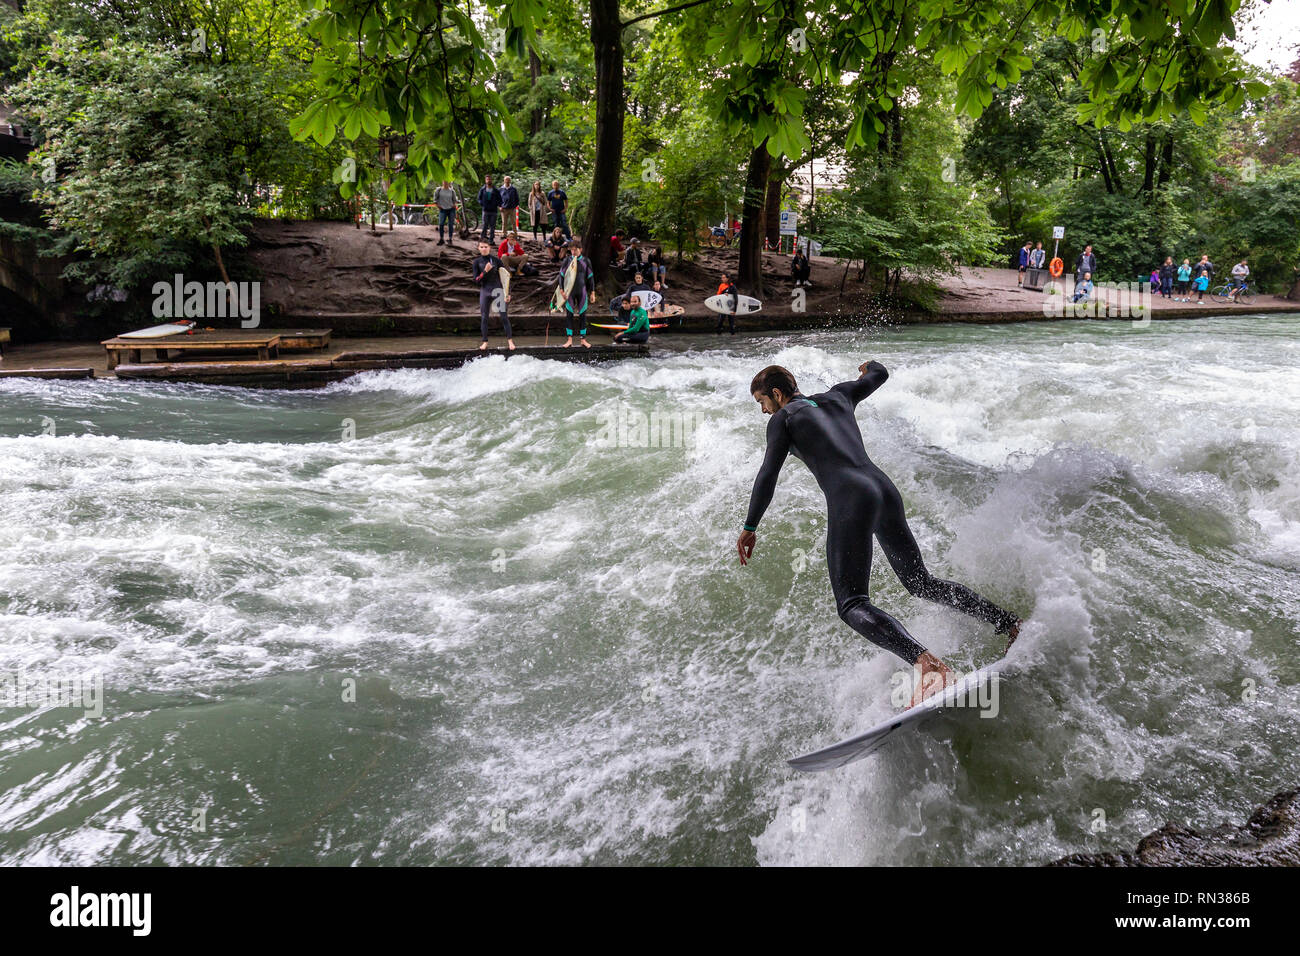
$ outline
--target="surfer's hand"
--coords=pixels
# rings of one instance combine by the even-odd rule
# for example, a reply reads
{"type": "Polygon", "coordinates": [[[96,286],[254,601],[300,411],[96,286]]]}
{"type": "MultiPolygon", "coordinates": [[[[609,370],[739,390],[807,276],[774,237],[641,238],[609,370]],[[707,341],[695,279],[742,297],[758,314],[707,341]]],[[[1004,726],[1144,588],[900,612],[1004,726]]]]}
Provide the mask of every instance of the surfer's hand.
{"type": "Polygon", "coordinates": [[[859,370],[862,375],[865,375],[868,370],[868,366],[872,363],[869,361],[864,363],[859,366],[859,370]]]}
{"type": "Polygon", "coordinates": [[[951,669],[927,650],[917,660],[915,666],[919,673],[919,680],[908,708],[915,706],[928,697],[939,692],[945,687],[956,682],[956,678],[951,669]]]}
{"type": "Polygon", "coordinates": [[[746,530],[742,532],[737,541],[737,548],[742,566],[747,565],[749,559],[752,555],[756,542],[756,536],[755,532],[746,530]]]}

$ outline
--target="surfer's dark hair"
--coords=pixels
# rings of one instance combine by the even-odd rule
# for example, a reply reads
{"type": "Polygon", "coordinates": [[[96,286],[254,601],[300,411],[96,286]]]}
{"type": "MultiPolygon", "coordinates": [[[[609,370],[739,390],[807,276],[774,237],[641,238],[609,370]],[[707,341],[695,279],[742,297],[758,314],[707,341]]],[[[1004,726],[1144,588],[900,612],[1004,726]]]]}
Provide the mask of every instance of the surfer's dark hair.
{"type": "Polygon", "coordinates": [[[773,365],[762,369],[753,379],[750,390],[751,394],[760,393],[772,398],[772,390],[778,388],[788,397],[792,396],[799,390],[793,374],[784,367],[773,365]]]}

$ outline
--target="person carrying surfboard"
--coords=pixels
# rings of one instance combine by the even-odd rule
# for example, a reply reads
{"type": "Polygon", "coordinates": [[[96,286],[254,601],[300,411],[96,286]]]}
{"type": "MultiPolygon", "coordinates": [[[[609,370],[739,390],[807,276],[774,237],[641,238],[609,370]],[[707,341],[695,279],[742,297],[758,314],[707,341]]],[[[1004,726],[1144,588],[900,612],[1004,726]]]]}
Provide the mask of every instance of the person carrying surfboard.
{"type": "Polygon", "coordinates": [[[729,320],[730,326],[730,334],[735,334],[735,317],[738,306],[738,291],[727,273],[723,272],[717,291],[717,296],[729,296],[729,310],[725,313],[720,313],[715,332],[722,333],[724,318],[729,320]]]}
{"type": "Polygon", "coordinates": [[[473,260],[474,279],[479,286],[482,340],[479,349],[486,350],[488,346],[489,313],[495,300],[498,304],[509,350],[515,350],[511,325],[508,318],[507,304],[510,300],[509,291],[509,271],[503,267],[502,260],[491,253],[491,244],[485,240],[478,242],[479,256],[473,260]]]}
{"type": "Polygon", "coordinates": [[[582,254],[582,241],[576,237],[567,243],[567,254],[560,266],[553,306],[554,311],[563,311],[567,319],[566,333],[568,338],[562,347],[571,347],[576,329],[583,347],[590,348],[591,344],[586,340],[587,326],[586,314],[591,296],[595,289],[594,273],[589,263],[582,254]]]}
{"type": "Polygon", "coordinates": [[[840,618],[857,632],[916,667],[920,679],[909,707],[956,679],[948,667],[913,638],[898,620],[871,603],[868,596],[874,534],[896,575],[912,595],[946,605],[994,625],[997,633],[1009,635],[1008,649],[1019,633],[1020,619],[962,585],[934,577],[929,572],[907,522],[902,497],[892,480],[868,458],[855,414],[856,405],[885,383],[889,373],[878,361],[862,363],[858,380],[836,384],[829,391],[806,398],[799,390],[793,374],[781,366],[767,366],[754,377],[749,390],[763,412],[769,416],[766,454],[752,489],[748,512],[737,545],[742,566],[753,556],[757,528],[771,500],[782,465],[790,452],[805,462],[825,494],[828,508],[827,564],[840,618]]]}

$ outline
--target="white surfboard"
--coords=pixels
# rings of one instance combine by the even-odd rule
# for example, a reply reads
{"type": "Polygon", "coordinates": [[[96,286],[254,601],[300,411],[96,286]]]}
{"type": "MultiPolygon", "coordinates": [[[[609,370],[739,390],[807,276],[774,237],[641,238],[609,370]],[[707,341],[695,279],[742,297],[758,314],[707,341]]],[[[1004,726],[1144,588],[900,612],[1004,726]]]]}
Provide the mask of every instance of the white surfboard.
{"type": "Polygon", "coordinates": [[[505,300],[509,293],[511,274],[510,270],[502,266],[500,269],[499,277],[501,282],[501,296],[493,296],[489,305],[489,314],[500,314],[503,305],[507,305],[505,300]]]}
{"type": "Polygon", "coordinates": [[[195,321],[169,323],[121,334],[119,338],[154,338],[165,337],[188,332],[194,327],[195,321]]]}
{"type": "Polygon", "coordinates": [[[990,708],[998,706],[998,664],[970,672],[940,693],[935,693],[913,708],[903,711],[862,733],[822,749],[786,761],[794,768],[806,772],[818,772],[840,767],[869,755],[895,736],[916,728],[924,721],[943,710],[972,709],[996,713],[990,708]]]}
{"type": "MultiPolygon", "coordinates": [[[[707,308],[717,313],[731,314],[731,295],[715,295],[707,298],[704,303],[707,308]]],[[[736,295],[735,314],[741,315],[761,310],[762,304],[759,300],[743,295],[736,295]]]]}
{"type": "Polygon", "coordinates": [[[651,290],[636,291],[634,294],[641,299],[641,307],[648,312],[654,310],[662,301],[662,297],[661,293],[651,290]]]}

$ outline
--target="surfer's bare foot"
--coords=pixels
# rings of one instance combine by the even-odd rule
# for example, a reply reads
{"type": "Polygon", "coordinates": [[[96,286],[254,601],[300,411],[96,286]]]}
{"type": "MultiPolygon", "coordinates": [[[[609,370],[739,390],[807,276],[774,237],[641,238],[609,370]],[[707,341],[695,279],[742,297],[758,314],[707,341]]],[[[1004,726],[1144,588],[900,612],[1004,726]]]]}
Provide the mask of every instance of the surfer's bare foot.
{"type": "Polygon", "coordinates": [[[488,347],[488,342],[484,341],[479,345],[479,350],[486,350],[488,347]]]}
{"type": "Polygon", "coordinates": [[[945,687],[956,682],[956,677],[949,667],[927,650],[917,660],[915,666],[919,672],[919,681],[907,709],[915,706],[925,699],[940,691],[945,687]]]}
{"type": "Polygon", "coordinates": [[[571,337],[560,347],[567,348],[572,347],[573,343],[571,337]]]}
{"type": "Polygon", "coordinates": [[[516,346],[512,339],[508,339],[508,349],[512,351],[516,350],[516,346]]]}
{"type": "Polygon", "coordinates": [[[584,348],[591,348],[592,346],[590,342],[589,342],[584,338],[580,341],[584,348]]]}

